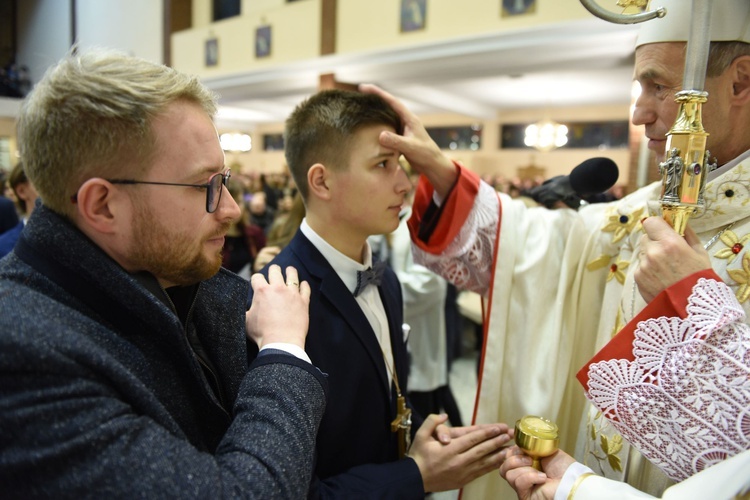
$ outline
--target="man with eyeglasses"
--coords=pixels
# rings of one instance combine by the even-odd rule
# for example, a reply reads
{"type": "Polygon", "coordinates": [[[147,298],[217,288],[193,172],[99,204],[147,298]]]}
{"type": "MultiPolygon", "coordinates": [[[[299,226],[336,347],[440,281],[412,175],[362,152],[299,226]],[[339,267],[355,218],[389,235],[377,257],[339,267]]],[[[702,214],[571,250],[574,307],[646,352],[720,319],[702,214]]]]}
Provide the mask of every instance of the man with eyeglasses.
{"type": "Polygon", "coordinates": [[[325,406],[326,381],[304,352],[310,292],[308,283],[299,283],[295,269],[272,267],[267,280],[259,274],[252,279],[256,300],[246,314],[247,281],[221,268],[223,239],[231,222],[240,216],[239,208],[224,187],[229,176],[212,118],[216,110],[215,96],[193,77],[134,57],[101,50],[69,55],[49,71],[24,102],[18,120],[18,140],[26,171],[43,201],[29,220],[13,252],[0,261],[0,484],[4,498],[57,497],[208,497],[299,498],[305,496],[312,476],[315,437],[325,406]],[[260,356],[248,367],[247,337],[259,344],[260,356]]]}

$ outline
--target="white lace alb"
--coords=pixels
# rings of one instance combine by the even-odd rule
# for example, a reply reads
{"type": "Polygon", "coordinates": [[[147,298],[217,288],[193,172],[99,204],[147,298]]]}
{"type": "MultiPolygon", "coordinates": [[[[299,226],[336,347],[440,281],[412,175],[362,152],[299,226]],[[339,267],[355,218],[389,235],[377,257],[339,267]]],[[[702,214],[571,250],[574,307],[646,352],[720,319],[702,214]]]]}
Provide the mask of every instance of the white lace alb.
{"type": "Polygon", "coordinates": [[[492,262],[494,251],[495,238],[497,233],[499,220],[499,201],[497,192],[489,185],[482,182],[470,213],[456,237],[441,254],[435,255],[425,252],[416,245],[412,245],[414,260],[462,289],[474,291],[482,295],[486,295],[491,278],[492,262]]]}
{"type": "Polygon", "coordinates": [[[688,301],[687,318],[665,317],[650,319],[638,324],[633,345],[634,361],[610,360],[592,364],[589,369],[589,385],[587,395],[627,440],[671,478],[680,481],[716,463],[750,448],[750,327],[744,323],[745,314],[731,289],[724,282],[701,278],[694,287],[688,301]]]}

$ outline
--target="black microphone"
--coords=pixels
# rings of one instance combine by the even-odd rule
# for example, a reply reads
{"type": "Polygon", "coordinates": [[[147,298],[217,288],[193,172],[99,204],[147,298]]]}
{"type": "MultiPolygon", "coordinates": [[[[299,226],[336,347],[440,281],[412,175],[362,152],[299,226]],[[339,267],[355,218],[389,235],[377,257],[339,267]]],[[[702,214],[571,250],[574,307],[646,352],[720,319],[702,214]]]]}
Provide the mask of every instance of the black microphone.
{"type": "Polygon", "coordinates": [[[563,175],[550,178],[542,184],[526,191],[524,195],[533,199],[538,203],[552,209],[556,203],[561,201],[571,208],[578,209],[581,205],[586,203],[585,199],[598,194],[605,192],[615,184],[619,175],[619,169],[613,160],[603,157],[597,157],[586,160],[574,168],[567,176],[563,175]]]}

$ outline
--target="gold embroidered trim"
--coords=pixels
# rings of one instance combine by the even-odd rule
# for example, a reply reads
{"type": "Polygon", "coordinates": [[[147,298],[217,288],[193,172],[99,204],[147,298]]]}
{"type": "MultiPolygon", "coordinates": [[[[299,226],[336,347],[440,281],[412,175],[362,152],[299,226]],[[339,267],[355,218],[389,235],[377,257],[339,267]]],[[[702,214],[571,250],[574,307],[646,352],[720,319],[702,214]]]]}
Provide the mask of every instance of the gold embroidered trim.
{"type": "Polygon", "coordinates": [[[570,491],[567,497],[567,500],[571,500],[573,499],[578,488],[584,479],[590,476],[593,476],[594,474],[590,472],[583,474],[577,478],[570,491]]]}

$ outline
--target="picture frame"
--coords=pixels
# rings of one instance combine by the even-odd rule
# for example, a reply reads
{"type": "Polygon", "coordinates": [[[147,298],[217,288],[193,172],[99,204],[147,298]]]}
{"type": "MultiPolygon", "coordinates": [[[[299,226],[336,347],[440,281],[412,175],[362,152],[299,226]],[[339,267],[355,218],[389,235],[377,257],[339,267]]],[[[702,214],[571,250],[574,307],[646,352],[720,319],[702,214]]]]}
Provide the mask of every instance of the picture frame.
{"type": "Polygon", "coordinates": [[[271,38],[272,34],[271,25],[266,25],[256,28],[255,41],[255,58],[264,58],[270,56],[271,52],[272,42],[271,38]]]}
{"type": "Polygon", "coordinates": [[[205,65],[208,67],[212,67],[218,65],[218,38],[212,38],[205,41],[205,65]]]}
{"type": "Polygon", "coordinates": [[[510,17],[518,15],[530,14],[536,12],[536,0],[501,0],[501,17],[510,17]]]}
{"type": "Polygon", "coordinates": [[[426,20],[426,14],[427,0],[401,0],[400,29],[402,33],[422,30],[425,28],[426,20]]]}

